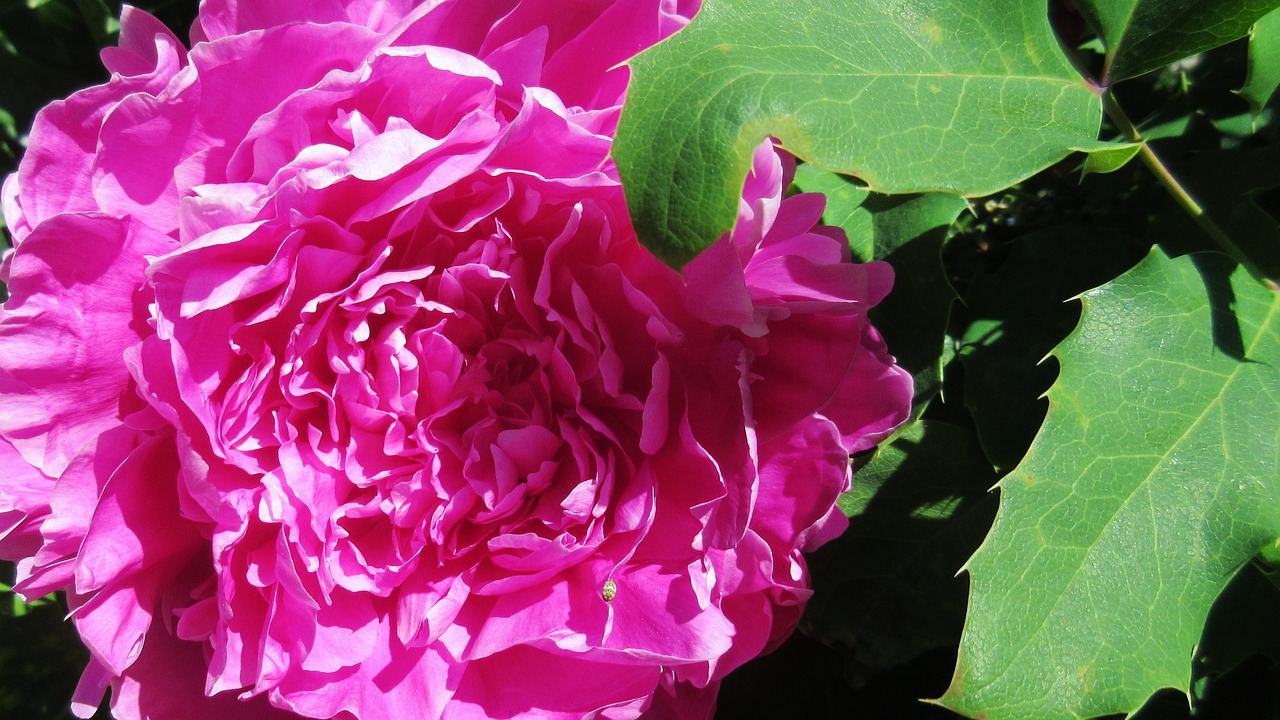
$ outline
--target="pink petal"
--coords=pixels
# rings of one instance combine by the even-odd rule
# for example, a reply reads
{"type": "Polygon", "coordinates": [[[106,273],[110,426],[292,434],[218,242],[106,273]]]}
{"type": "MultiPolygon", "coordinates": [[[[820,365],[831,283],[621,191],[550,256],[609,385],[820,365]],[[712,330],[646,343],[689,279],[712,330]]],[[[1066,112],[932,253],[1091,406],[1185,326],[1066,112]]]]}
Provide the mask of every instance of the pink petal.
{"type": "Polygon", "coordinates": [[[836,398],[821,411],[840,428],[846,446],[852,454],[868,449],[887,437],[909,417],[914,384],[911,374],[895,364],[892,357],[887,354],[884,343],[874,328],[867,327],[862,336],[861,344],[845,381],[840,387],[836,398]]]}
{"type": "Polygon", "coordinates": [[[652,693],[658,678],[658,668],[593,662],[589,657],[545,651],[518,645],[497,655],[467,664],[451,702],[445,709],[442,720],[491,720],[495,718],[563,720],[581,720],[604,707],[629,703],[652,693]]]}
{"type": "Polygon", "coordinates": [[[295,23],[321,24],[347,22],[361,25],[383,33],[396,23],[411,7],[410,0],[274,0],[270,2],[245,2],[241,0],[206,0],[201,4],[199,18],[192,30],[193,42],[217,40],[224,37],[295,23]]]}
{"type": "Polygon", "coordinates": [[[62,472],[84,444],[104,430],[119,424],[119,401],[130,379],[122,359],[125,350],[140,340],[138,317],[145,317],[145,297],[139,292],[148,255],[161,255],[172,247],[171,241],[136,223],[97,215],[60,215],[41,225],[12,256],[9,281],[10,298],[0,321],[0,351],[7,360],[0,372],[0,431],[28,462],[54,478],[62,472]]]}

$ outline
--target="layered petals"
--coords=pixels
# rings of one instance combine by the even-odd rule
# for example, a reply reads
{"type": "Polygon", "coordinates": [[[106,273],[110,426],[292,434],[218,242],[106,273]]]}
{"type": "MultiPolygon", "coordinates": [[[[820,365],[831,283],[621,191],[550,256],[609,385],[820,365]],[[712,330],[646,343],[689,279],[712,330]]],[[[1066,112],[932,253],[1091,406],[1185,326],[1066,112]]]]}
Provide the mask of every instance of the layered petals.
{"type": "Polygon", "coordinates": [[[125,12],[120,46],[102,54],[113,78],[43,111],[31,136],[32,148],[1,199],[17,245],[2,267],[11,296],[0,312],[0,555],[20,562],[20,593],[64,591],[91,658],[71,705],[87,717],[109,688],[115,717],[380,718],[710,718],[721,678],[790,634],[810,593],[803,554],[845,527],[835,499],[850,486],[848,455],[884,439],[908,414],[911,385],[866,317],[893,284],[886,264],[853,265],[839,231],[821,227],[822,197],[784,196],[795,161],[766,141],[757,149],[735,228],[681,274],[665,266],[638,243],[609,151],[628,76],[623,61],[680,28],[698,8],[685,0],[326,1],[205,0],[188,50],[145,12],[125,12]]]}

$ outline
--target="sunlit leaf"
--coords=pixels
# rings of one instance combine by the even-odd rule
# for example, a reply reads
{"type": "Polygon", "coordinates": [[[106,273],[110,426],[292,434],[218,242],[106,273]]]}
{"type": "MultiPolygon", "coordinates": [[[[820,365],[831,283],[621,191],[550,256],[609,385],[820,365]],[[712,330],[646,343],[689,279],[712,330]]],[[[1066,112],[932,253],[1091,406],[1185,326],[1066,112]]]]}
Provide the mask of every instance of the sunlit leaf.
{"type": "Polygon", "coordinates": [[[1189,689],[1192,655],[1212,603],[1240,567],[1280,535],[1280,301],[1221,255],[1203,254],[1170,260],[1157,250],[1134,270],[1085,296],[1081,325],[1056,351],[1062,373],[1049,394],[1049,414],[1027,457],[1001,484],[1000,510],[990,535],[967,565],[972,579],[969,611],[953,683],[940,702],[966,715],[994,720],[1063,720],[1134,711],[1158,688],[1189,689]]]}
{"type": "Polygon", "coordinates": [[[1086,175],[1093,173],[1110,173],[1120,169],[1141,152],[1142,145],[1138,143],[1129,143],[1110,148],[1098,150],[1088,153],[1081,174],[1086,175]]]}
{"type": "Polygon", "coordinates": [[[858,177],[873,190],[886,193],[939,191],[976,197],[997,191],[1064,157],[1070,150],[1095,148],[1101,110],[1099,95],[1071,66],[1050,30],[1045,3],[1035,0],[977,0],[942,4],[931,0],[843,3],[820,0],[708,0],[689,27],[632,61],[633,76],[614,151],[640,237],[657,253],[678,266],[715,240],[732,223],[753,148],[768,135],[778,138],[786,149],[819,167],[858,177]]]}

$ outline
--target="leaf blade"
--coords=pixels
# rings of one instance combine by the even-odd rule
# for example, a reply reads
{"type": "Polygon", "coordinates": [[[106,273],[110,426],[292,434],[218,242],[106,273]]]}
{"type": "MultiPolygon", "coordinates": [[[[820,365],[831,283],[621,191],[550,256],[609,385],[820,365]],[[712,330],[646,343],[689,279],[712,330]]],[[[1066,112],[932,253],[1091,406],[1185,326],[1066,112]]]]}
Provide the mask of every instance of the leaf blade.
{"type": "Polygon", "coordinates": [[[769,134],[779,139],[785,148],[819,168],[859,177],[873,190],[886,193],[937,192],[976,196],[1002,189],[1096,140],[1101,111],[1099,96],[1071,67],[1051,34],[1043,4],[1029,0],[977,0],[962,7],[922,0],[903,0],[893,3],[825,3],[818,0],[709,0],[688,28],[631,61],[633,75],[614,150],[638,232],[652,250],[679,265],[730,227],[752,149],[769,134]]]}
{"type": "Polygon", "coordinates": [[[1107,85],[1144,74],[1179,60],[1217,47],[1244,36],[1258,19],[1280,6],[1278,0],[1078,0],[1077,5],[1099,33],[1107,50],[1102,82],[1107,85]]]}
{"type": "Polygon", "coordinates": [[[1280,9],[1269,13],[1257,21],[1250,33],[1248,56],[1248,75],[1245,83],[1238,93],[1250,103],[1252,115],[1256,118],[1260,115],[1264,107],[1280,86],[1280,9]]]}
{"type": "Polygon", "coordinates": [[[1280,300],[1217,255],[1205,254],[1171,261],[1157,252],[1121,278],[1085,295],[1081,326],[1055,352],[1063,365],[1059,380],[1049,392],[1050,412],[1026,459],[1001,482],[1001,505],[991,534],[967,565],[972,581],[970,608],[953,683],[939,702],[961,713],[990,718],[1077,718],[1137,710],[1151,693],[1166,686],[1186,690],[1191,678],[1191,656],[1213,601],[1239,567],[1280,534],[1280,488],[1274,470],[1280,460],[1280,300]],[[1232,341],[1233,321],[1242,342],[1232,341]]]}

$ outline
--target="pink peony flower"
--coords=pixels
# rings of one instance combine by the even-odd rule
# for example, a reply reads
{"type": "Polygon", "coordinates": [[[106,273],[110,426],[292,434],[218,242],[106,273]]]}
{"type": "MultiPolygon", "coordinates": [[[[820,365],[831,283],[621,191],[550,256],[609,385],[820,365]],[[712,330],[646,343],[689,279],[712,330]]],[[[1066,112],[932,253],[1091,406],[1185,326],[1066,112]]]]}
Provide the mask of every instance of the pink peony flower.
{"type": "Polygon", "coordinates": [[[697,0],[447,0],[416,6],[406,0],[204,0],[189,51],[150,15],[127,9],[119,46],[102,53],[112,79],[50,106],[38,116],[21,170],[4,185],[3,208],[16,245],[2,267],[11,297],[0,311],[0,451],[0,555],[20,561],[20,591],[30,597],[64,589],[91,659],[72,703],[81,717],[93,712],[108,686],[117,718],[559,718],[708,717],[720,678],[789,635],[809,594],[803,555],[844,529],[835,499],[850,483],[847,456],[882,439],[907,416],[911,385],[865,318],[893,281],[885,264],[852,265],[839,232],[818,226],[821,196],[782,197],[794,163],[765,143],[756,153],[736,229],[679,274],[637,244],[609,152],[627,76],[620,62],[679,28],[697,8],[697,0]]]}

